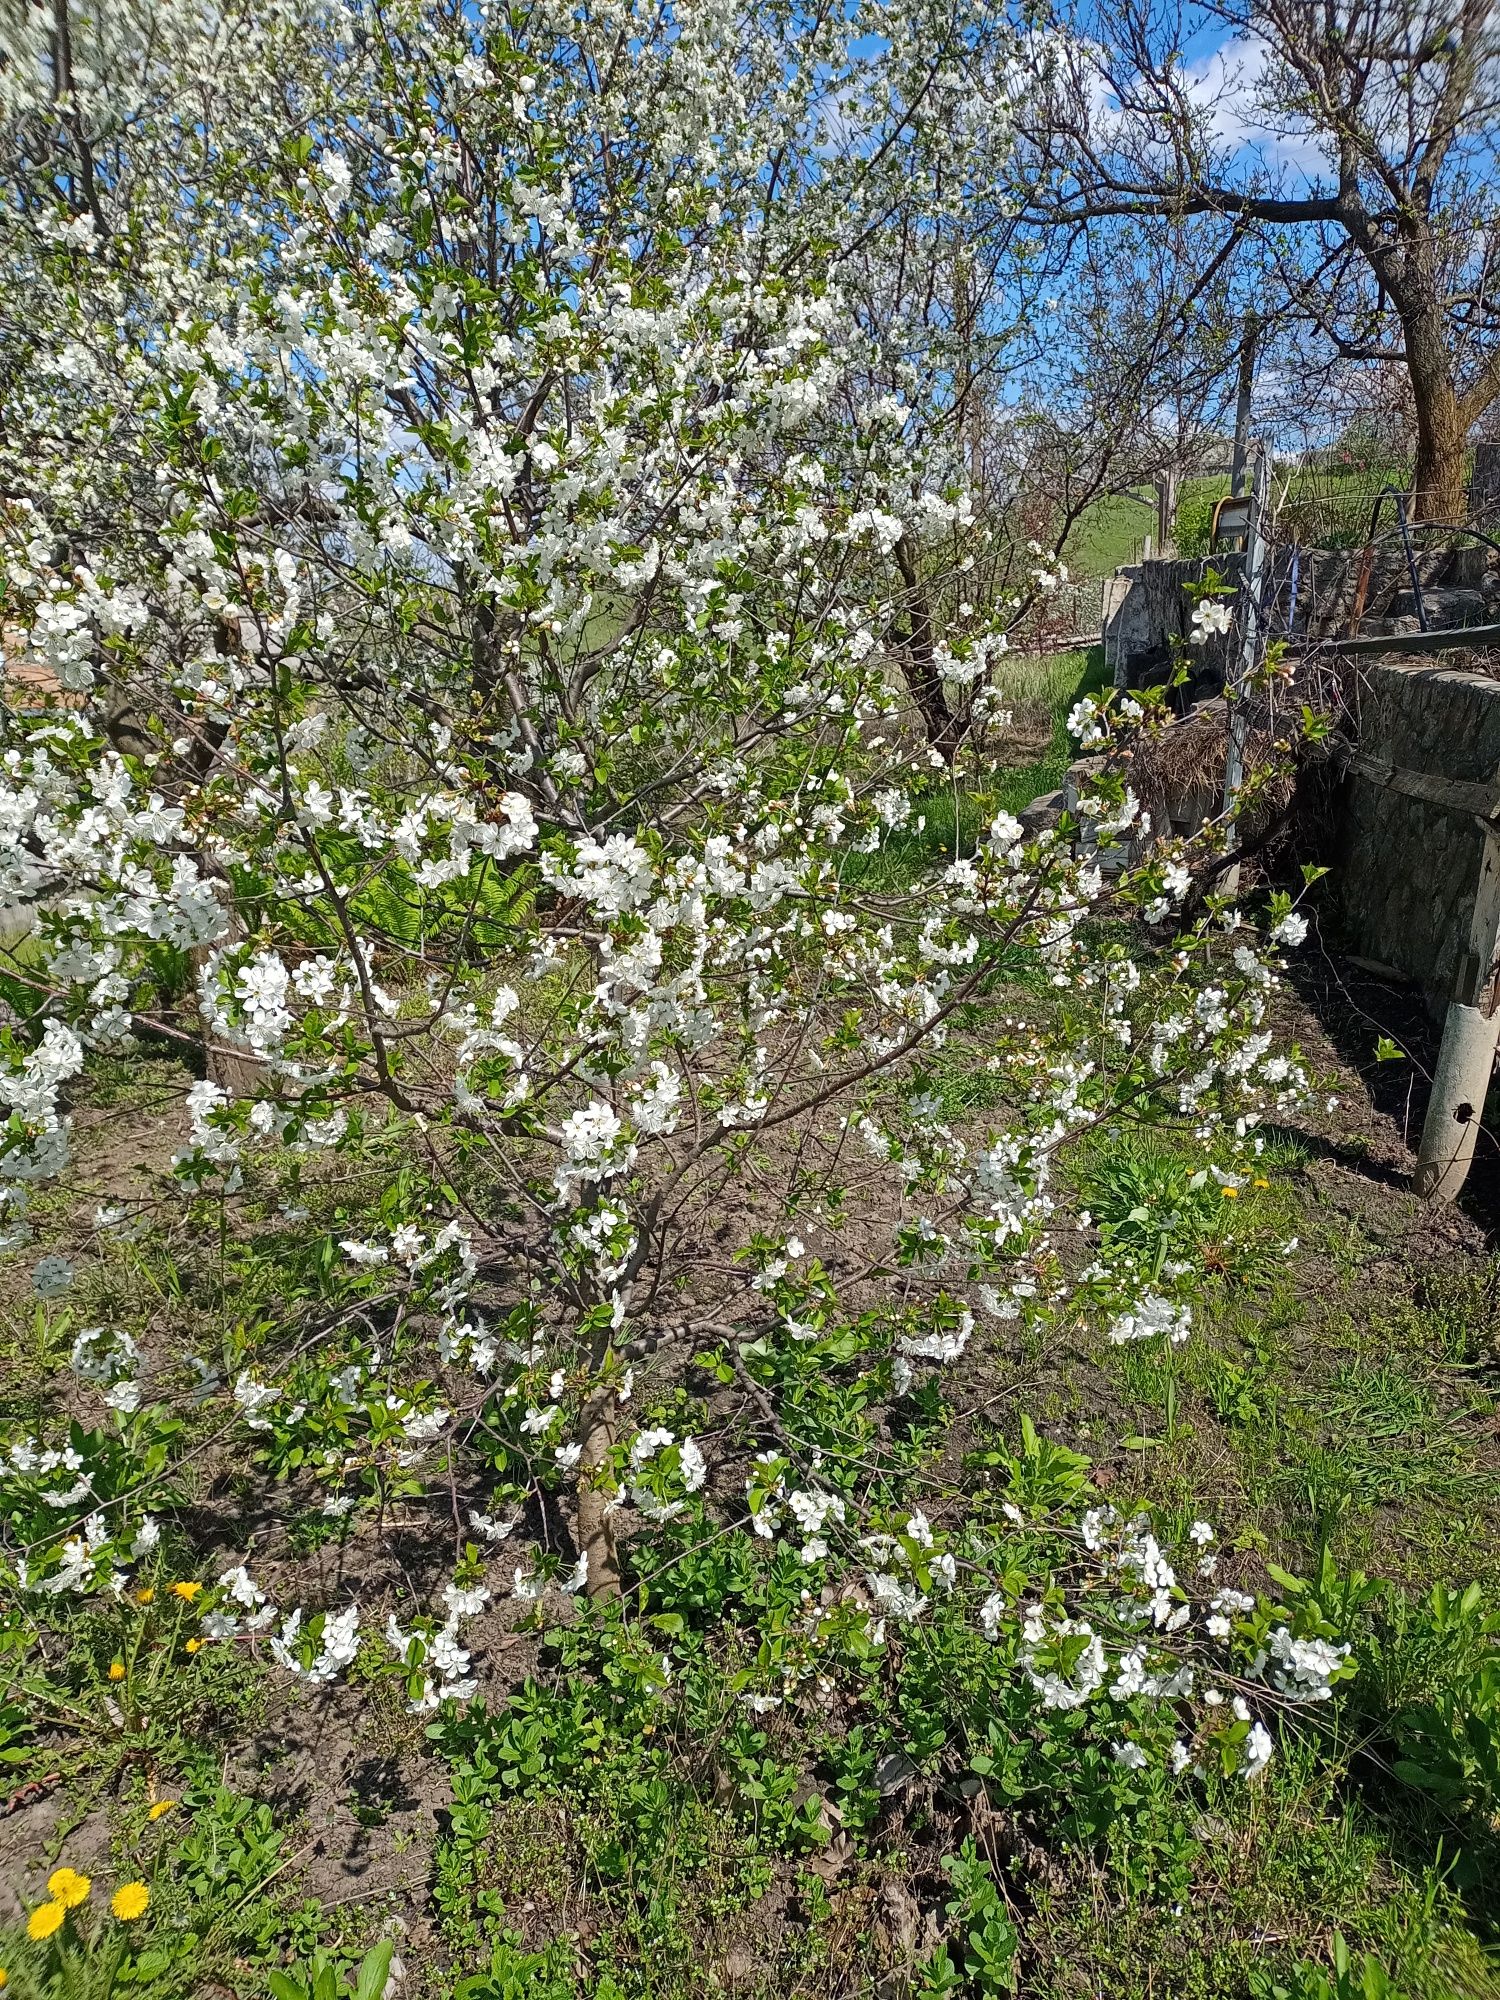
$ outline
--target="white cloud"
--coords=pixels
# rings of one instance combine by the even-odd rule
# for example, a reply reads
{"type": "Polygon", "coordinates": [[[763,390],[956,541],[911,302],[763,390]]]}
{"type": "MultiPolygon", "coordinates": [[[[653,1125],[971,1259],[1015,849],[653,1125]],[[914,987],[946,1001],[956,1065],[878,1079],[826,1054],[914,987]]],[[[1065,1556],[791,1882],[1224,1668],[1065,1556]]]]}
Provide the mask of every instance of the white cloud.
{"type": "Polygon", "coordinates": [[[1253,155],[1273,170],[1284,170],[1308,184],[1329,178],[1333,166],[1327,138],[1278,118],[1274,126],[1267,122],[1265,82],[1270,50],[1261,38],[1247,34],[1228,39],[1186,68],[1189,97],[1207,112],[1211,132],[1220,143],[1241,153],[1253,155]]]}

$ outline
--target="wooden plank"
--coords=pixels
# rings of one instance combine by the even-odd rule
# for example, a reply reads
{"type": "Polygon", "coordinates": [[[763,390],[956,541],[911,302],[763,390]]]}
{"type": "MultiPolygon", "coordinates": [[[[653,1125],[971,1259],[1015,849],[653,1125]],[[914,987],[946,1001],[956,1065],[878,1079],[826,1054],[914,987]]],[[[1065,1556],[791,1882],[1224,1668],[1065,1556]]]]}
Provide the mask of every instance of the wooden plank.
{"type": "Polygon", "coordinates": [[[1406,634],[1364,635],[1352,638],[1334,638],[1305,642],[1297,651],[1299,656],[1316,653],[1365,656],[1402,653],[1435,653],[1500,645],[1500,622],[1468,627],[1448,627],[1426,632],[1419,631],[1406,634]]]}
{"type": "Polygon", "coordinates": [[[1500,785],[1456,780],[1397,767],[1356,751],[1349,760],[1349,770],[1380,787],[1434,806],[1490,822],[1500,818],[1500,785]]]}

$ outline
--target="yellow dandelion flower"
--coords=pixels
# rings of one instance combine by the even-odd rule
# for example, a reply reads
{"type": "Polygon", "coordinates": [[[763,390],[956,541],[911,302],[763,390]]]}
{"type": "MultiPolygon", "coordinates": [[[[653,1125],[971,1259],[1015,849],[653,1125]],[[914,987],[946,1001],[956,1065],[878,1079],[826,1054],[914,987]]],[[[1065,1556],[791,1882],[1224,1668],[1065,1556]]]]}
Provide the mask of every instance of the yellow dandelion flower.
{"type": "Polygon", "coordinates": [[[0,1966],[0,1990],[2,1990],[8,1985],[9,1981],[8,1971],[2,1966],[0,1966]]]}
{"type": "Polygon", "coordinates": [[[1268,1189],[1270,1184],[1267,1178],[1257,1177],[1252,1184],[1258,1189],[1268,1189]]]}
{"type": "Polygon", "coordinates": [[[201,1582],[194,1580],[184,1580],[176,1582],[171,1585],[171,1592],[184,1601],[190,1603],[201,1593],[203,1586],[201,1582]]]}
{"type": "Polygon", "coordinates": [[[119,1886],[112,1899],[111,1910],[120,1922],[132,1922],[140,1918],[147,1909],[150,1898],[150,1890],[143,1881],[132,1881],[119,1886]]]}
{"type": "Polygon", "coordinates": [[[186,1654],[193,1655],[202,1648],[203,1640],[196,1638],[192,1638],[187,1641],[185,1645],[186,1654]]]}
{"type": "Polygon", "coordinates": [[[150,1808],[148,1814],[149,1821],[155,1822],[174,1809],[178,1802],[171,1799],[166,1799],[154,1803],[150,1808]]]}
{"type": "Polygon", "coordinates": [[[1240,1190],[1236,1187],[1227,1185],[1222,1187],[1221,1192],[1223,1198],[1232,1200],[1237,1199],[1240,1190]]]}
{"type": "Polygon", "coordinates": [[[142,1605],[149,1605],[154,1601],[155,1593],[154,1587],[147,1586],[140,1589],[135,1593],[135,1600],[142,1605]]]}
{"type": "Polygon", "coordinates": [[[28,1937],[33,1941],[40,1941],[53,1935],[63,1924],[66,1914],[64,1906],[60,1901],[48,1901],[38,1906],[31,1914],[27,1927],[28,1937]]]}
{"type": "Polygon", "coordinates": [[[91,1890],[91,1878],[76,1871],[70,1867],[65,1866],[53,1872],[48,1881],[48,1892],[65,1910],[77,1907],[87,1900],[91,1890]]]}
{"type": "Polygon", "coordinates": [[[111,1663],[108,1672],[108,1677],[111,1682],[118,1683],[125,1678],[126,1670],[122,1661],[117,1659],[111,1663]]]}

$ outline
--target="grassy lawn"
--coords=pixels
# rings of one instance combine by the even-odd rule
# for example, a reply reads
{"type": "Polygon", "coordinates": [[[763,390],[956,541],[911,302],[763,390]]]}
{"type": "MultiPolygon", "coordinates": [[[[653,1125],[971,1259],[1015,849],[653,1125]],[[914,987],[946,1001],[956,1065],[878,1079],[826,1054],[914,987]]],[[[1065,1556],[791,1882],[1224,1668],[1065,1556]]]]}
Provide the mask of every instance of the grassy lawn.
{"type": "Polygon", "coordinates": [[[1055,654],[1035,660],[1015,660],[1000,677],[1018,712],[1045,712],[1052,728],[1045,750],[1033,760],[1003,770],[996,779],[993,809],[1018,811],[1036,797],[1059,787],[1076,750],[1067,736],[1066,719],[1077,700],[1110,685],[1102,645],[1055,654]]]}
{"type": "MultiPolygon", "coordinates": [[[[1063,556],[1074,573],[1086,576],[1108,575],[1121,566],[1138,561],[1143,538],[1149,533],[1155,540],[1155,508],[1141,501],[1117,494],[1103,496],[1086,508],[1072,529],[1063,556]]],[[[1228,490],[1228,476],[1189,477],[1180,482],[1177,532],[1180,539],[1185,525],[1195,524],[1201,514],[1206,524],[1212,501],[1228,490]]]]}
{"type": "Polygon", "coordinates": [[[1106,495],[1093,502],[1076,521],[1064,549],[1064,559],[1075,574],[1087,576],[1108,575],[1120,566],[1137,561],[1143,536],[1155,533],[1155,507],[1122,495],[1106,495]]]}
{"type": "Polygon", "coordinates": [[[971,853],[982,831],[1000,810],[1018,813],[1039,797],[1059,788],[1076,751],[1067,734],[1066,719],[1076,701],[1109,685],[1102,645],[1033,657],[1017,654],[1003,661],[999,677],[1012,706],[1013,726],[1002,737],[1000,757],[990,782],[983,790],[936,784],[924,804],[923,825],[890,836],[876,855],[856,858],[859,878],[870,884],[907,885],[921,869],[971,853]]]}

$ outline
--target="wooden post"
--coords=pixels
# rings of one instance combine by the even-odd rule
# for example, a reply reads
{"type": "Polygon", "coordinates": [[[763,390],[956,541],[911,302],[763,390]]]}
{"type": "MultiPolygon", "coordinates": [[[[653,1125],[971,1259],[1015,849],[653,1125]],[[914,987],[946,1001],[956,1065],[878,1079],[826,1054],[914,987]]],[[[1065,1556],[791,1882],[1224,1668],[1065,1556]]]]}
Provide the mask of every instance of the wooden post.
{"type": "Polygon", "coordinates": [[[1492,815],[1479,820],[1484,836],[1484,851],[1470,928],[1469,951],[1460,964],[1448,1009],[1414,1176],[1414,1191],[1424,1199],[1452,1201],[1461,1192],[1472,1162],[1492,1073],[1500,1024],[1500,848],[1500,832],[1492,815]]]}
{"type": "Polygon", "coordinates": [[[1157,546],[1161,557],[1168,558],[1175,554],[1174,534],[1179,484],[1178,468],[1173,465],[1155,475],[1154,488],[1157,546]]]}
{"type": "Polygon", "coordinates": [[[1232,495],[1238,495],[1242,489],[1245,463],[1248,448],[1256,353],[1259,331],[1258,317],[1252,312],[1247,312],[1244,319],[1242,343],[1240,351],[1238,391],[1230,491],[1232,495]]]}
{"type": "Polygon", "coordinates": [[[1468,518],[1478,524],[1491,523],[1500,517],[1500,440],[1482,438],[1474,445],[1473,474],[1469,496],[1468,518]]]}

